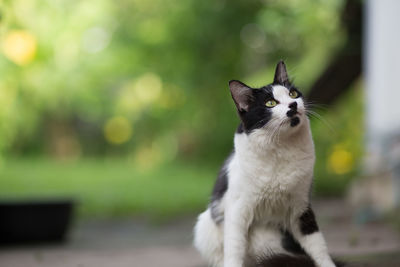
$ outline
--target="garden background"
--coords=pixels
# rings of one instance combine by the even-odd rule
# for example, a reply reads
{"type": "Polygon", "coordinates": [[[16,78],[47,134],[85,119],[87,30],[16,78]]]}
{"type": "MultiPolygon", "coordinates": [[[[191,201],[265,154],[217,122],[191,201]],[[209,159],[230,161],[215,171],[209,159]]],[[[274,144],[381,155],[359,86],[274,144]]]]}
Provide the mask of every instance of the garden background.
{"type": "MultiPolygon", "coordinates": [[[[15,0],[0,3],[0,28],[1,42],[0,65],[0,197],[6,199],[54,198],[71,197],[77,200],[79,217],[108,217],[133,215],[164,219],[197,212],[205,207],[219,166],[231,150],[233,134],[238,124],[238,118],[228,88],[228,80],[239,79],[254,87],[272,82],[274,68],[279,59],[285,60],[290,76],[305,95],[349,37],[342,23],[344,0],[289,0],[225,1],[131,0],[111,1],[15,0]]],[[[311,120],[317,155],[314,191],[317,196],[343,196],[349,181],[358,174],[363,151],[363,81],[358,78],[339,99],[329,105],[313,105],[317,114],[311,120]]]]}

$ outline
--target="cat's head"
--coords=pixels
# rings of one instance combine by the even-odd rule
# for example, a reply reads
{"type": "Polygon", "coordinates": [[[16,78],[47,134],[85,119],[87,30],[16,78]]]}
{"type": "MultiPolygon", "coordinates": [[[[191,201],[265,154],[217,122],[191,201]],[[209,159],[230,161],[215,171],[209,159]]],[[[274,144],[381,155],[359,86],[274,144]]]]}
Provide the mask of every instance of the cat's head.
{"type": "Polygon", "coordinates": [[[276,131],[289,133],[296,132],[307,120],[305,104],[301,93],[289,80],[284,62],[280,61],[276,67],[275,75],[273,83],[259,88],[252,88],[239,81],[235,80],[230,81],[229,85],[232,97],[236,105],[241,122],[237,132],[244,132],[248,134],[258,129],[268,131],[276,131]]]}

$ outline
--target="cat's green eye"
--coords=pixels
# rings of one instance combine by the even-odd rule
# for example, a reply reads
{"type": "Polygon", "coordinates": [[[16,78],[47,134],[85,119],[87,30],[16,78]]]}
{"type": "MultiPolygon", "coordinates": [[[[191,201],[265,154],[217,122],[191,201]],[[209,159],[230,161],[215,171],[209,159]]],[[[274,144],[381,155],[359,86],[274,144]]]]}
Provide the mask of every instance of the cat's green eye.
{"type": "Polygon", "coordinates": [[[278,103],[274,100],[268,100],[265,105],[270,108],[275,107],[277,104],[278,103]]]}
{"type": "Polygon", "coordinates": [[[292,98],[297,98],[298,96],[298,92],[294,90],[292,90],[289,92],[289,96],[292,98]]]}

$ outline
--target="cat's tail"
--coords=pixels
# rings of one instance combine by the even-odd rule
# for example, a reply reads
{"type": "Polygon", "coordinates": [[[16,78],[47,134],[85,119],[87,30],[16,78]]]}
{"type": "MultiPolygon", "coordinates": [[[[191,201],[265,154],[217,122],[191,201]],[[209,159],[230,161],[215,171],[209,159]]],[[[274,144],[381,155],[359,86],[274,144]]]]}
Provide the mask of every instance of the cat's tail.
{"type": "MultiPolygon", "coordinates": [[[[276,255],[267,256],[261,259],[257,265],[257,267],[316,267],[315,263],[313,262],[311,258],[305,255],[298,255],[294,256],[285,254],[274,254],[276,255]]],[[[336,267],[344,267],[349,266],[342,262],[335,260],[334,261],[336,267]]]]}

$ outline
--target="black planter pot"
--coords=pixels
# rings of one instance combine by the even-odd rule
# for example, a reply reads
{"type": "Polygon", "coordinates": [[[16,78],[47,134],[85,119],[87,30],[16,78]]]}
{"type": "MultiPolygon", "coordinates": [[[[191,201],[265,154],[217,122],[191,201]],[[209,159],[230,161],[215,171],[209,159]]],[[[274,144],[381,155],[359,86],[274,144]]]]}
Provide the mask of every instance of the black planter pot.
{"type": "Polygon", "coordinates": [[[74,202],[70,200],[45,200],[41,201],[35,200],[31,201],[26,200],[22,201],[0,201],[0,245],[11,244],[36,243],[39,242],[60,242],[64,241],[72,219],[74,202]]]}

